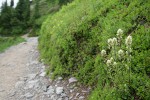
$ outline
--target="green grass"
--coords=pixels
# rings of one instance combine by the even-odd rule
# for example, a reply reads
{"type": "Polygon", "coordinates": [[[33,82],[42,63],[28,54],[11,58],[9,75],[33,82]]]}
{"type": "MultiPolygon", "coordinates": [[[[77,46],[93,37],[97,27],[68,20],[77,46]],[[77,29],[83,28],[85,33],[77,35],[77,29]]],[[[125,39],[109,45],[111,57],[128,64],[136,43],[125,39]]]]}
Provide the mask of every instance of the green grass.
{"type": "Polygon", "coordinates": [[[17,45],[17,44],[25,41],[26,40],[20,37],[0,37],[0,53],[3,52],[8,48],[13,45],[17,45]]]}
{"type": "MultiPolygon", "coordinates": [[[[39,48],[41,55],[41,59],[44,59],[44,62],[50,66],[48,71],[53,73],[53,78],[60,76],[66,77],[71,76],[77,77],[80,82],[84,84],[93,88],[93,90],[89,97],[90,100],[117,100],[132,100],[136,99],[141,100],[149,100],[150,98],[150,62],[149,63],[150,57],[150,11],[149,7],[150,5],[150,0],[133,0],[135,1],[127,0],[80,0],[76,0],[66,6],[63,6],[61,10],[55,14],[51,16],[51,15],[46,19],[42,26],[39,39],[39,48]],[[131,34],[133,38],[132,50],[131,77],[131,84],[126,83],[111,85],[115,83],[115,81],[108,78],[107,71],[100,55],[101,50],[105,49],[109,52],[107,45],[107,39],[111,38],[116,36],[116,31],[120,28],[124,30],[124,37],[131,34]]],[[[128,79],[128,75],[119,76],[119,74],[116,76],[119,77],[117,81],[122,81],[128,79]]],[[[122,48],[124,51],[125,49],[123,46],[122,48]]]]}

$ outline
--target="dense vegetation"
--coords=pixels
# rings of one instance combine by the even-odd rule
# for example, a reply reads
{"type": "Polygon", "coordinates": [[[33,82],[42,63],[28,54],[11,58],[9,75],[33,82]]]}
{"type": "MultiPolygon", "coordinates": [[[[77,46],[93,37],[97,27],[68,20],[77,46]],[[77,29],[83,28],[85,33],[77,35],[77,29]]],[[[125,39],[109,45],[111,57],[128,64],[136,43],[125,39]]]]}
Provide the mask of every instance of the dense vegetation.
{"type": "Polygon", "coordinates": [[[2,52],[9,47],[13,45],[15,45],[21,42],[26,41],[24,39],[19,36],[23,34],[24,34],[30,25],[29,23],[30,19],[30,4],[29,0],[19,0],[19,1],[16,7],[14,7],[14,0],[11,0],[10,5],[8,5],[6,0],[6,2],[3,3],[1,8],[0,15],[0,52],[2,52]]]}
{"type": "Polygon", "coordinates": [[[0,35],[6,35],[4,36],[8,35],[6,36],[10,35],[8,36],[13,35],[13,36],[16,35],[23,34],[25,30],[29,27],[30,13],[30,4],[29,0],[19,0],[19,1],[16,7],[14,9],[13,5],[14,7],[14,3],[13,0],[11,0],[11,4],[10,7],[7,3],[7,1],[2,4],[0,15],[0,21],[1,25],[0,26],[0,35]]]}
{"type": "MultiPolygon", "coordinates": [[[[135,1],[127,0],[76,0],[66,6],[63,6],[61,10],[57,13],[49,16],[47,20],[43,23],[40,35],[39,42],[39,47],[41,54],[41,58],[44,62],[50,66],[48,72],[53,71],[53,78],[59,76],[74,76],[78,78],[80,82],[93,88],[93,90],[89,98],[91,100],[149,100],[150,98],[150,62],[150,7],[150,0],[133,0],[135,1]],[[122,45],[112,50],[108,47],[107,39],[111,38],[116,37],[117,31],[120,27],[123,30],[122,45]],[[121,59],[113,55],[121,49],[124,51],[128,50],[125,44],[125,40],[129,33],[132,37],[131,51],[126,53],[130,55],[124,55],[121,59]],[[112,56],[117,64],[117,68],[112,65],[108,65],[107,60],[111,58],[112,56]],[[104,48],[106,52],[106,57],[102,57],[101,52],[104,48]]],[[[116,39],[118,40],[118,36],[116,39]]]]}

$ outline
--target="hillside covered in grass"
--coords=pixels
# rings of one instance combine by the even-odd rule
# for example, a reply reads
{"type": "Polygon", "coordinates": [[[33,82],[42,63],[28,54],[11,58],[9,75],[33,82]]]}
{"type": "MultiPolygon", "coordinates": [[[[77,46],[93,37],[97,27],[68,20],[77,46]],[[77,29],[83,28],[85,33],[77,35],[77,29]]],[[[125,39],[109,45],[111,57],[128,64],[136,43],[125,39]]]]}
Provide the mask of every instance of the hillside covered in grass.
{"type": "Polygon", "coordinates": [[[50,66],[46,73],[53,72],[53,78],[60,76],[66,77],[71,76],[76,76],[81,83],[92,87],[93,90],[89,96],[89,100],[149,100],[150,98],[150,46],[150,0],[133,0],[135,1],[127,0],[76,0],[62,7],[60,11],[53,15],[49,15],[49,16],[42,26],[39,39],[39,47],[41,55],[41,59],[50,66]],[[113,38],[115,41],[114,37],[116,37],[117,44],[114,50],[114,47],[110,48],[107,43],[108,39],[113,38]],[[128,35],[132,36],[129,50],[128,50],[125,39],[128,35]],[[115,66],[108,63],[109,58],[113,58],[113,62],[116,62],[115,66]],[[106,51],[105,60],[101,53],[102,49],[106,51]],[[123,33],[120,39],[115,35],[118,33],[123,33]],[[120,50],[122,50],[122,58],[118,57],[120,50]],[[117,32],[119,28],[121,31],[117,32]]]}

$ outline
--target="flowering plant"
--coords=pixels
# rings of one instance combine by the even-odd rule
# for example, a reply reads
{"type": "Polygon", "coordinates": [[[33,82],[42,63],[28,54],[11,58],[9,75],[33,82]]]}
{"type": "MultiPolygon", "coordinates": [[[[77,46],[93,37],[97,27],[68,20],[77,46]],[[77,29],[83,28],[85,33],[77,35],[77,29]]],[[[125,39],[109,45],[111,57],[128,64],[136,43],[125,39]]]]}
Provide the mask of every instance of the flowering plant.
{"type": "Polygon", "coordinates": [[[130,85],[130,76],[131,72],[130,68],[131,64],[131,55],[132,47],[131,49],[132,41],[132,37],[131,35],[127,36],[127,37],[123,43],[123,31],[122,29],[118,29],[117,33],[117,37],[111,38],[107,40],[108,46],[108,50],[101,50],[101,55],[103,59],[103,63],[106,64],[106,68],[105,69],[107,73],[107,75],[110,81],[113,82],[114,86],[116,84],[122,84],[126,85],[128,82],[130,85]],[[122,80],[121,82],[119,81],[123,79],[120,79],[122,75],[129,75],[128,78],[128,80],[124,80],[124,83],[122,80]],[[123,47],[125,46],[126,48],[123,47]]]}

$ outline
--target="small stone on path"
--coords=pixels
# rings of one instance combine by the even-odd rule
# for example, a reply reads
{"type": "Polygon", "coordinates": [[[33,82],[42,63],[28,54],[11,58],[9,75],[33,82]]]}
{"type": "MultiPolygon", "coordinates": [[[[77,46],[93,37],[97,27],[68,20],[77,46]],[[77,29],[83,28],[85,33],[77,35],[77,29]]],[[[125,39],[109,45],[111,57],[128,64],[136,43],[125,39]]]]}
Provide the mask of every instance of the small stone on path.
{"type": "Polygon", "coordinates": [[[34,95],[30,93],[26,93],[24,96],[28,99],[32,98],[34,95]]]}
{"type": "Polygon", "coordinates": [[[80,100],[84,100],[85,97],[84,96],[80,96],[79,99],[80,100]]]}
{"type": "Polygon", "coordinates": [[[71,77],[69,80],[69,84],[76,82],[77,82],[77,79],[75,77],[71,77]]]}
{"type": "Polygon", "coordinates": [[[64,89],[63,87],[57,87],[56,90],[56,94],[60,94],[63,93],[64,89]]]}
{"type": "Polygon", "coordinates": [[[46,74],[46,72],[42,72],[39,76],[44,77],[46,74]]]}
{"type": "Polygon", "coordinates": [[[58,77],[58,81],[61,81],[63,78],[62,77],[58,77]]]}
{"type": "Polygon", "coordinates": [[[0,89],[0,92],[6,91],[4,89],[0,89]]]}
{"type": "Polygon", "coordinates": [[[15,85],[16,90],[17,88],[21,88],[24,84],[24,81],[18,81],[15,85]]]}

